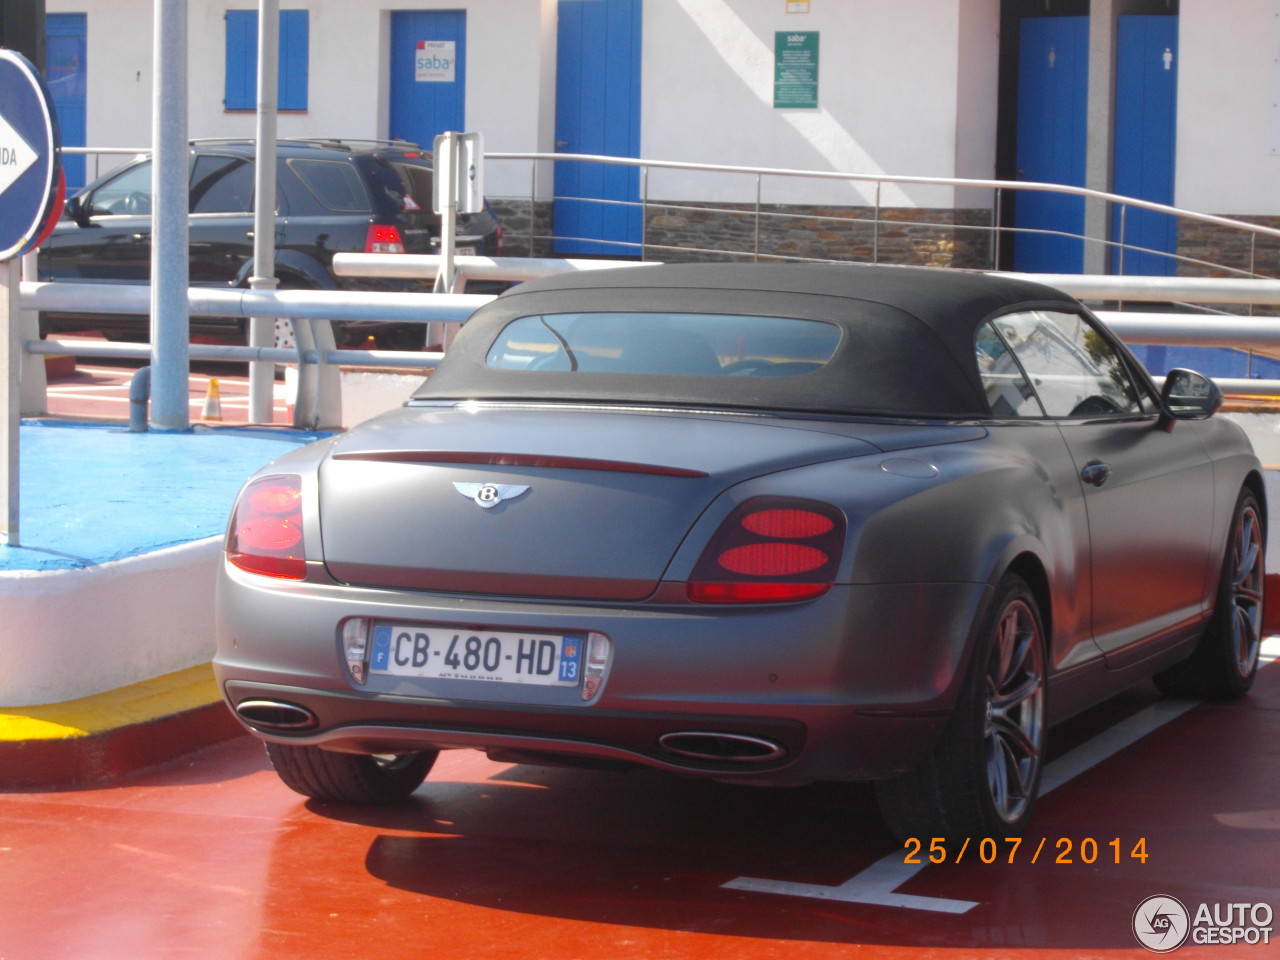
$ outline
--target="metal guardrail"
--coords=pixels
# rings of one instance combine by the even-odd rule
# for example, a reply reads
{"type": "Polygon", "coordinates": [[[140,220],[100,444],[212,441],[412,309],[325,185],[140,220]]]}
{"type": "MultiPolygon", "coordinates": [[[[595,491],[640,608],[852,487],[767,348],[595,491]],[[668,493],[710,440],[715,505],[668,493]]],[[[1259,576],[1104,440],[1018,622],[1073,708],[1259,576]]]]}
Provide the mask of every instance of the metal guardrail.
{"type": "MultiPolygon", "coordinates": [[[[221,317],[293,317],[298,334],[295,348],[192,344],[188,347],[189,357],[203,360],[297,364],[308,375],[299,375],[293,425],[309,429],[341,426],[340,383],[337,374],[338,366],[398,366],[427,369],[437,365],[442,353],[336,349],[329,325],[333,320],[388,320],[407,323],[462,323],[476,309],[494,298],[490,295],[285,290],[253,290],[192,287],[187,291],[190,315],[221,317]]],[[[34,282],[21,283],[22,310],[147,315],[151,310],[149,285],[34,282]]],[[[29,339],[24,340],[25,353],[147,359],[151,356],[151,345],[29,339]]]]}
{"type": "MultiPolygon", "coordinates": [[[[310,291],[264,291],[193,288],[188,293],[193,316],[303,316],[313,321],[388,319],[414,323],[461,323],[491,295],[415,293],[362,293],[310,291]]],[[[1226,347],[1280,355],[1280,318],[1133,312],[1098,310],[1099,317],[1128,342],[1226,347]]],[[[1014,275],[1051,285],[1082,299],[1164,302],[1172,298],[1237,304],[1280,305],[1280,281],[1186,278],[1104,277],[1073,275],[1014,275]]],[[[432,367],[442,358],[440,353],[320,349],[301,345],[295,349],[192,344],[191,357],[204,360],[249,361],[322,365],[432,367]]],[[[23,309],[147,314],[150,289],[143,286],[23,282],[23,309]]],[[[459,278],[524,281],[553,272],[650,265],[646,262],[587,260],[575,261],[465,256],[456,259],[459,278]]],[[[443,259],[437,255],[340,254],[335,257],[335,272],[343,276],[431,278],[443,259]]],[[[146,345],[27,340],[24,348],[32,354],[71,353],[83,356],[146,358],[150,352],[146,345]]],[[[1280,381],[1224,380],[1224,390],[1237,395],[1280,396],[1280,381]]],[[[323,399],[302,394],[295,409],[322,410],[323,399]]]]}
{"type": "MultiPolygon", "coordinates": [[[[306,318],[297,349],[192,345],[189,356],[204,359],[290,363],[319,368],[321,376],[300,378],[298,411],[325,409],[324,394],[336,391],[336,380],[323,374],[332,365],[390,365],[430,368],[440,355],[383,351],[335,350],[328,326],[329,321],[378,319],[415,323],[459,323],[488,298],[461,294],[468,279],[523,281],[563,270],[580,270],[644,262],[458,256],[454,294],[435,294],[191,288],[188,297],[191,314],[207,316],[306,318]]],[[[922,222],[924,226],[992,232],[992,265],[999,262],[1001,238],[1017,230],[1001,223],[1001,197],[1004,191],[1036,191],[1074,195],[1086,200],[1157,212],[1279,240],[1279,229],[1084,188],[1050,183],[852,173],[693,163],[557,153],[488,153],[486,161],[532,163],[531,210],[539,199],[538,169],[547,163],[580,162],[638,167],[642,175],[641,200],[631,203],[610,200],[608,204],[726,213],[725,207],[650,199],[650,171],[689,171],[755,178],[754,209],[744,212],[756,221],[753,251],[677,248],[719,256],[798,260],[812,259],[760,251],[761,222],[785,214],[764,209],[762,184],[769,177],[867,184],[874,193],[873,218],[820,218],[874,228],[873,260],[879,259],[881,226],[903,222],[884,219],[882,197],[885,185],[911,185],[992,191],[991,225],[922,222]]],[[[1078,275],[1032,275],[1081,299],[1280,306],[1280,280],[1253,279],[1253,245],[1249,272],[1183,257],[1177,259],[1239,275],[1236,279],[1078,275]]],[[[1102,316],[1119,333],[1131,342],[1223,346],[1280,355],[1280,322],[1225,316],[1207,322],[1204,316],[1103,311],[1102,316]]],[[[23,309],[144,314],[150,311],[150,290],[144,286],[63,283],[22,283],[23,309]]],[[[337,275],[427,279],[436,275],[440,256],[337,254],[333,265],[337,275]]],[[[74,352],[85,355],[147,357],[146,346],[27,340],[28,353],[74,352]]],[[[1280,383],[1242,380],[1241,392],[1280,394],[1280,383]]],[[[128,148],[68,148],[68,152],[128,156],[147,151],[128,148]]],[[[1124,240],[1111,241],[1052,231],[1040,231],[1111,247],[1122,247],[1124,240]]],[[[656,249],[644,238],[637,252],[656,249]]]]}
{"type": "MultiPolygon", "coordinates": [[[[530,203],[530,230],[524,235],[532,247],[558,239],[598,243],[598,238],[554,236],[535,232],[532,212],[540,201],[568,200],[605,207],[631,207],[646,211],[651,207],[686,213],[750,216],[754,225],[751,250],[655,244],[647,235],[648,217],[641,213],[646,235],[638,242],[609,241],[611,246],[632,248],[638,257],[647,254],[695,253],[722,257],[822,262],[822,259],[762,250],[762,233],[766,222],[802,219],[837,225],[873,228],[871,262],[881,261],[883,228],[911,226],[991,234],[989,269],[999,269],[1006,239],[1023,233],[1079,240],[1104,258],[1109,251],[1119,251],[1119,272],[1123,273],[1125,252],[1150,254],[1170,259],[1181,267],[1219,271],[1241,277],[1257,277],[1257,239],[1280,240],[1280,229],[1259,224],[1082,187],[1046,182],[856,173],[614,157],[605,155],[527,152],[487,152],[485,162],[530,163],[530,190],[527,197],[518,195],[504,198],[530,203]],[[1247,268],[1130,244],[1127,240],[1128,210],[1144,210],[1240,232],[1250,237],[1247,268]],[[1005,225],[1005,193],[1040,192],[1075,196],[1086,202],[1103,204],[1118,210],[1119,236],[1111,239],[1067,232],[1005,225]],[[884,186],[909,186],[992,192],[990,224],[942,223],[885,219],[884,186]],[[764,183],[769,178],[866,184],[870,190],[872,217],[821,216],[768,209],[763,201],[764,183]],[[559,163],[588,163],[638,168],[641,175],[640,199],[634,201],[604,200],[587,197],[559,197],[547,192],[539,179],[541,169],[559,163]],[[677,171],[754,179],[754,199],[742,210],[733,209],[734,205],[658,199],[651,196],[649,179],[652,171],[677,171]]],[[[145,148],[66,148],[63,152],[89,156],[102,155],[131,156],[148,152],[145,148]]]]}
{"type": "Polygon", "coordinates": [[[85,147],[63,146],[60,151],[65,155],[85,156],[87,158],[93,158],[93,170],[91,175],[86,171],[87,182],[94,180],[102,175],[102,157],[111,157],[130,158],[151,152],[149,148],[138,149],[128,148],[91,148],[85,147]]]}
{"type": "MultiPolygon", "coordinates": [[[[645,212],[651,205],[670,210],[721,215],[735,212],[724,205],[714,206],[687,201],[654,199],[649,192],[650,171],[706,172],[722,176],[743,176],[755,179],[755,199],[742,214],[754,217],[753,249],[739,251],[716,248],[661,246],[650,243],[647,234],[648,218],[641,214],[646,233],[639,242],[609,241],[610,245],[634,248],[638,256],[647,252],[694,252],[722,257],[806,261],[811,258],[761,250],[762,223],[771,219],[817,219],[833,224],[873,226],[872,263],[880,260],[882,228],[887,225],[902,228],[905,221],[884,219],[883,186],[902,185],[992,191],[990,225],[917,221],[915,225],[992,234],[990,269],[999,269],[1004,238],[1021,233],[1069,238],[1101,250],[1104,261],[1107,251],[1119,250],[1121,274],[1125,250],[1161,256],[1191,267],[1212,269],[1247,277],[1256,276],[1256,238],[1280,239],[1280,229],[1231,218],[1191,211],[1155,202],[1082,187],[1044,182],[854,173],[612,157],[603,155],[551,153],[487,152],[486,161],[531,163],[531,186],[528,198],[532,209],[540,198],[539,168],[549,163],[578,162],[639,168],[641,176],[640,199],[633,201],[551,196],[546,199],[638,208],[645,212]],[[1250,236],[1249,268],[1245,269],[1127,243],[1127,210],[1144,210],[1239,231],[1250,236]],[[1085,201],[1106,204],[1119,210],[1119,238],[1109,239],[1064,231],[1020,228],[1003,224],[1005,192],[1051,192],[1080,198],[1085,201]],[[866,184],[872,188],[872,217],[810,217],[766,209],[763,200],[763,183],[766,178],[800,179],[866,184]]],[[[598,238],[553,237],[529,232],[530,242],[556,239],[599,242],[598,238]]]]}

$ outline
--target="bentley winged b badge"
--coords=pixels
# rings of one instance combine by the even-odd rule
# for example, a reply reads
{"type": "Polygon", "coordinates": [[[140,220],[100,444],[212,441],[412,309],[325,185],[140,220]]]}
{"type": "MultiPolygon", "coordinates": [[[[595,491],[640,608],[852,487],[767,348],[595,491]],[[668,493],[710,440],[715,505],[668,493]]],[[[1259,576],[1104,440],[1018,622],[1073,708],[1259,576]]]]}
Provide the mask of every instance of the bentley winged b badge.
{"type": "Polygon", "coordinates": [[[526,485],[458,482],[454,482],[455,489],[465,497],[472,500],[482,508],[490,509],[502,502],[520,497],[531,488],[526,485]]]}

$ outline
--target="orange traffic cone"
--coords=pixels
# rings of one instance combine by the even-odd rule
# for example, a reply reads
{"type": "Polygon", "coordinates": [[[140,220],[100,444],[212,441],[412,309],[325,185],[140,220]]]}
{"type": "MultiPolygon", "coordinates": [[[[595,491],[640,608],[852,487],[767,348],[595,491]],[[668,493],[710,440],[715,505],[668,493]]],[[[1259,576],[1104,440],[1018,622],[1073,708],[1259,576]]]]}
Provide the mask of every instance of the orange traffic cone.
{"type": "Polygon", "coordinates": [[[220,386],[217,378],[210,378],[207,393],[203,404],[201,418],[205,420],[222,421],[222,416],[220,402],[220,386]]]}

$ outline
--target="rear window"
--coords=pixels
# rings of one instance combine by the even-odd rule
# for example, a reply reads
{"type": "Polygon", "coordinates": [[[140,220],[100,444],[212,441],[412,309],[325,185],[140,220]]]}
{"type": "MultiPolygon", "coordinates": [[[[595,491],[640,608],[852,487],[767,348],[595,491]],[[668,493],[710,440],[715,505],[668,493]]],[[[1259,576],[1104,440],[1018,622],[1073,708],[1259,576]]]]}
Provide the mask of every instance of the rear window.
{"type": "Polygon", "coordinates": [[[370,213],[372,209],[369,198],[358,173],[352,165],[344,161],[299,159],[290,159],[288,165],[320,203],[331,211],[343,213],[370,213]]]}
{"type": "Polygon", "coordinates": [[[411,202],[405,208],[411,212],[432,210],[434,205],[433,194],[433,173],[430,167],[418,164],[394,162],[389,164],[400,182],[401,190],[411,202]]]}
{"type": "Polygon", "coordinates": [[[711,314],[621,313],[608,312],[526,316],[505,325],[489,349],[486,359],[488,367],[505,370],[561,372],[604,372],[625,374],[748,377],[799,376],[820,369],[832,358],[841,339],[841,328],[831,323],[790,318],[711,314]]]}

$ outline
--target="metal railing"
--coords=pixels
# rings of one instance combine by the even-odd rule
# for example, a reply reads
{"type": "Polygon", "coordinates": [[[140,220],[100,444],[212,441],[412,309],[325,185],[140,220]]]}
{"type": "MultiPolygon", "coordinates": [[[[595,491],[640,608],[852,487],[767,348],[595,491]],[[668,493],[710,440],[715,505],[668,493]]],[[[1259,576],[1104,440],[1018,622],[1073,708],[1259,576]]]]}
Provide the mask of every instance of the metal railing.
{"type": "MultiPolygon", "coordinates": [[[[978,268],[995,269],[1002,256],[1002,242],[1019,229],[1003,224],[1002,199],[1006,191],[1040,191],[1079,196],[1086,201],[1152,211],[1248,234],[1251,238],[1248,270],[1171,254],[1192,268],[1212,267],[1242,279],[1077,275],[1033,276],[1086,300],[1186,303],[1280,307],[1280,283],[1254,279],[1257,237],[1280,241],[1280,229],[1082,188],[1057,184],[797,170],[561,154],[492,153],[486,161],[531,163],[530,246],[556,238],[536,231],[535,206],[561,199],[606,203],[582,198],[543,198],[538,171],[548,163],[577,162],[632,166],[641,170],[641,197],[636,202],[606,201],[612,205],[639,207],[647,230],[650,208],[750,217],[754,225],[750,250],[656,245],[648,235],[630,246],[638,253],[664,252],[712,257],[825,262],[840,258],[799,256],[766,249],[763,238],[766,223],[798,215],[770,209],[763,201],[765,180],[773,177],[865,185],[874,197],[869,209],[851,217],[800,215],[806,220],[872,229],[869,260],[883,262],[887,251],[881,237],[885,226],[903,227],[901,220],[887,218],[882,198],[887,184],[992,191],[989,224],[910,222],[925,229],[981,231],[991,236],[989,260],[978,268]],[[753,178],[755,201],[744,209],[650,198],[650,171],[684,171],[753,178]]],[[[388,320],[410,323],[460,324],[478,305],[492,298],[462,294],[468,279],[523,281],[555,271],[593,269],[618,262],[540,258],[492,258],[459,256],[455,293],[441,294],[190,288],[188,301],[195,316],[301,318],[297,349],[192,344],[192,359],[291,363],[314,370],[315,376],[300,377],[294,424],[302,427],[335,426],[336,366],[387,365],[426,369],[439,362],[440,353],[336,350],[328,323],[337,320],[388,320]]],[[[1223,346],[1280,355],[1280,322],[1217,317],[1210,325],[1203,316],[1100,311],[1115,330],[1134,343],[1170,343],[1223,346]]],[[[149,287],[139,286],[23,282],[23,309],[33,311],[86,312],[146,315],[151,307],[149,287]]],[[[333,261],[336,275],[431,279],[439,264],[439,256],[338,254],[333,261]]],[[[148,357],[146,345],[26,340],[29,354],[72,353],[81,356],[148,357]]],[[[1233,392],[1278,395],[1280,382],[1244,381],[1231,383],[1233,392]]],[[[1124,243],[1055,231],[1033,231],[1113,248],[1124,243]]],[[[133,155],[144,150],[68,148],[83,154],[133,155]]]]}
{"type": "MultiPolygon", "coordinates": [[[[822,262],[858,258],[880,263],[895,252],[885,230],[911,228],[921,232],[969,234],[990,238],[975,249],[987,251],[980,261],[953,265],[997,271],[1006,258],[1009,240],[1019,235],[1049,237],[1078,241],[1104,257],[1115,250],[1118,272],[1123,274],[1126,254],[1146,254],[1169,260],[1182,272],[1194,274],[1213,272],[1242,277],[1266,276],[1258,267],[1258,240],[1274,241],[1280,257],[1280,228],[1076,186],[1043,182],[858,173],[628,158],[589,154],[522,152],[488,152],[485,163],[529,164],[529,194],[494,195],[490,199],[528,204],[529,228],[507,236],[527,243],[531,253],[560,241],[600,244],[600,238],[563,236],[538,230],[537,210],[563,200],[603,208],[638,209],[643,232],[639,241],[609,240],[607,246],[657,260],[692,254],[709,258],[822,262]],[[1248,253],[1241,265],[1137,245],[1128,241],[1130,210],[1166,214],[1180,223],[1199,223],[1237,232],[1247,239],[1248,253]],[[1099,222],[1119,224],[1112,238],[1054,229],[1029,228],[1006,223],[1009,196],[1028,192],[1050,193],[1077,197],[1083,202],[1104,205],[1115,213],[1099,222]],[[655,210],[751,221],[750,242],[746,249],[662,243],[649,234],[655,210]],[[603,200],[598,198],[556,195],[545,171],[561,163],[585,163],[636,168],[640,176],[639,196],[634,200],[603,200]],[[870,253],[866,258],[802,255],[781,250],[766,241],[770,224],[811,222],[836,230],[870,230],[870,253]],[[653,172],[676,172],[746,179],[748,201],[711,203],[653,196],[649,183],[653,172]],[[821,208],[848,210],[847,215],[796,212],[797,201],[765,202],[765,184],[771,180],[840,183],[862,187],[869,196],[862,206],[823,201],[821,208]],[[891,205],[884,202],[885,188],[909,186],[990,193],[988,205],[937,207],[891,205]],[[986,223],[906,218],[910,210],[986,210],[986,223]]],[[[68,147],[63,152],[94,157],[97,171],[103,156],[132,156],[146,153],[148,149],[68,147]]],[[[353,144],[382,141],[342,140],[353,144]]]]}
{"type": "MultiPolygon", "coordinates": [[[[283,290],[253,290],[192,287],[188,292],[188,309],[192,316],[225,317],[296,317],[296,344],[293,348],[190,344],[189,357],[199,360],[295,364],[310,374],[299,376],[293,426],[309,429],[342,426],[338,366],[393,366],[427,369],[435,366],[443,354],[436,352],[337,350],[330,327],[332,321],[377,319],[408,323],[462,323],[476,309],[494,298],[489,295],[283,290]]],[[[99,314],[146,315],[150,310],[150,286],[114,284],[23,282],[20,287],[23,311],[91,312],[99,314]]],[[[151,345],[27,338],[24,342],[25,353],[144,359],[151,356],[151,345]]],[[[23,414],[43,412],[24,409],[23,414]]]]}
{"type": "MultiPolygon", "coordinates": [[[[1257,238],[1280,242],[1280,229],[1237,219],[1195,212],[1159,203],[1081,187],[1042,182],[856,173],[732,165],[723,165],[578,154],[495,152],[486,154],[486,162],[530,164],[530,193],[496,198],[530,204],[529,229],[522,235],[534,251],[555,241],[599,243],[599,237],[570,237],[536,231],[538,205],[568,200],[576,203],[639,210],[642,227],[640,240],[608,240],[606,246],[657,259],[692,254],[712,258],[816,262],[862,258],[799,255],[765,244],[768,224],[807,220],[834,229],[870,229],[870,262],[882,262],[888,250],[885,228],[948,231],[989,237],[985,260],[962,265],[997,271],[1005,258],[1007,240],[1018,235],[1048,236],[1078,241],[1100,254],[1104,268],[1108,252],[1117,251],[1119,272],[1123,273],[1125,252],[1165,257],[1187,271],[1219,271],[1242,277],[1259,276],[1257,238]],[[1247,265],[1240,266],[1127,243],[1129,210],[1143,210],[1242,233],[1250,239],[1247,265]],[[1006,195],[1026,192],[1052,193],[1077,197],[1087,203],[1100,203],[1115,209],[1119,226],[1114,239],[1061,230],[1025,228],[1005,223],[1006,195]],[[547,191],[545,168],[565,161],[637,168],[641,179],[637,200],[603,200],[587,197],[564,197],[547,191]],[[990,192],[990,205],[966,209],[987,210],[986,224],[906,218],[904,209],[886,204],[883,198],[886,186],[910,186],[990,192]],[[742,248],[663,244],[650,235],[653,210],[751,220],[750,244],[742,248]],[[764,203],[765,182],[772,179],[843,183],[865,187],[870,196],[862,207],[847,205],[848,215],[795,213],[798,202],[764,203]],[[741,202],[713,204],[652,196],[649,175],[655,171],[673,171],[747,178],[753,199],[741,202]],[[894,208],[904,213],[903,217],[885,217],[894,208]]],[[[828,210],[842,205],[828,202],[819,205],[828,210]]]]}
{"type": "Polygon", "coordinates": [[[94,159],[92,173],[87,169],[90,164],[86,163],[86,175],[87,181],[95,180],[103,174],[103,158],[117,157],[122,158],[133,158],[150,152],[148,148],[141,149],[125,148],[95,148],[68,146],[62,146],[61,151],[64,155],[81,156],[94,159]]]}

